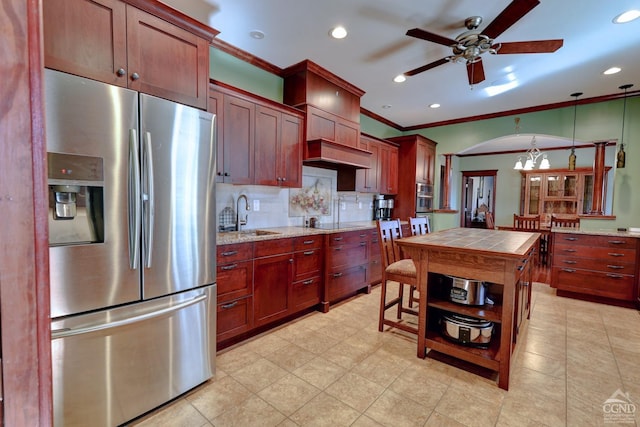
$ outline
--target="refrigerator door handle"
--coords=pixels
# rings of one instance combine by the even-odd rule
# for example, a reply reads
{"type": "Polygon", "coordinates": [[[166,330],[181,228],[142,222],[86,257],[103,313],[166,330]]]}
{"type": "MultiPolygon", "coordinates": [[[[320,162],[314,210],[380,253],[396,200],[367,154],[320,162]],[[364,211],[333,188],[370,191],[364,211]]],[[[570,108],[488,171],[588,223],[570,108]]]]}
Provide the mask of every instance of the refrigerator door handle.
{"type": "Polygon", "coordinates": [[[59,339],[82,334],[86,334],[128,325],[167,315],[203,301],[210,297],[208,293],[204,293],[193,298],[178,304],[147,313],[115,321],[88,326],[75,329],[71,328],[63,328],[51,331],[51,336],[52,340],[59,339]]]}
{"type": "Polygon", "coordinates": [[[138,146],[137,133],[135,129],[130,129],[129,134],[129,154],[128,177],[128,196],[129,200],[128,219],[129,255],[129,264],[131,269],[137,269],[138,267],[140,248],[141,218],[141,208],[140,195],[141,191],[140,184],[140,168],[138,146]]]}
{"type": "Polygon", "coordinates": [[[144,145],[143,151],[144,155],[143,167],[144,179],[144,193],[143,198],[148,207],[144,210],[145,214],[144,223],[145,230],[144,234],[145,246],[144,250],[145,258],[144,262],[146,268],[150,268],[152,261],[153,234],[154,222],[154,211],[155,207],[154,200],[154,172],[152,151],[151,136],[151,132],[145,132],[144,145]]]}

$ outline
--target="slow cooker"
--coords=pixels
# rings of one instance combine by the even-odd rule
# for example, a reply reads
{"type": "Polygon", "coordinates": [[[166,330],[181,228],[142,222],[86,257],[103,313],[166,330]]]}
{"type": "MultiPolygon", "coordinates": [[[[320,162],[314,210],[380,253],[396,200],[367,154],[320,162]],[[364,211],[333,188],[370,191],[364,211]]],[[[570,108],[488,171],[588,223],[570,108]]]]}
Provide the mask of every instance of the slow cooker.
{"type": "Polygon", "coordinates": [[[457,343],[464,345],[485,348],[489,346],[491,340],[493,329],[493,322],[452,313],[444,313],[441,317],[441,334],[446,338],[457,343]]]}
{"type": "Polygon", "coordinates": [[[452,282],[449,297],[452,302],[468,305],[480,306],[485,304],[486,288],[486,284],[481,281],[467,279],[458,277],[448,276],[452,282]]]}

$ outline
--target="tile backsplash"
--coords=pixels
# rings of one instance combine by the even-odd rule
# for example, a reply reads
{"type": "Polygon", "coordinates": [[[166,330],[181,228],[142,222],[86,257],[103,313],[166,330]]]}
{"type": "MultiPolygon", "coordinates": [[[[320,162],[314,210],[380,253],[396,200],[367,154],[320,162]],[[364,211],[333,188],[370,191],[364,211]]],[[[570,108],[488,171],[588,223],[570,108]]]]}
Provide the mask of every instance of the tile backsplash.
{"type": "MultiPolygon", "coordinates": [[[[241,228],[248,229],[289,226],[304,226],[305,216],[298,207],[290,208],[290,198],[301,190],[266,186],[250,185],[234,185],[217,183],[216,188],[216,207],[217,229],[221,225],[229,225],[229,210],[236,211],[236,202],[241,193],[247,196],[251,208],[249,212],[245,211],[244,200],[240,204],[240,212],[242,219],[246,218],[248,223],[241,228]],[[222,216],[220,215],[226,207],[227,209],[222,216]]],[[[318,217],[321,224],[342,222],[361,221],[371,220],[373,215],[373,194],[353,192],[338,192],[336,188],[337,172],[333,170],[303,166],[303,183],[315,182],[319,177],[323,183],[330,186],[330,214],[326,215],[316,214],[308,214],[318,217]]]]}

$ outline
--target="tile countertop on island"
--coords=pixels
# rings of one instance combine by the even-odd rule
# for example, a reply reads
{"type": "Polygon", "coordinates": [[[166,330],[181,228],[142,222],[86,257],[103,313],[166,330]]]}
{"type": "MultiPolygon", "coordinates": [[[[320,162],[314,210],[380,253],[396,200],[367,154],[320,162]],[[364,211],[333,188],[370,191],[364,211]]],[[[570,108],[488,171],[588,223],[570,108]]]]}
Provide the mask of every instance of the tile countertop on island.
{"type": "Polygon", "coordinates": [[[294,237],[318,234],[325,234],[362,229],[369,229],[376,228],[376,221],[357,221],[355,222],[348,222],[337,224],[324,224],[318,228],[314,228],[298,226],[291,226],[267,228],[263,228],[248,230],[225,232],[221,232],[217,233],[217,244],[222,245],[246,242],[260,241],[273,239],[294,237]]]}

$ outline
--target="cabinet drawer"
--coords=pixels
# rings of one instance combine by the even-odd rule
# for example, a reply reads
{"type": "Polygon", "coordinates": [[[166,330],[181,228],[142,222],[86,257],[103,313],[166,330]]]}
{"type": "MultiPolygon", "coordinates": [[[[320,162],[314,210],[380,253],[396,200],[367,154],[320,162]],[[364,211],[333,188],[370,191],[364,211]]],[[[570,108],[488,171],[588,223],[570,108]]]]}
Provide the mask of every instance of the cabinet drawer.
{"type": "Polygon", "coordinates": [[[368,283],[372,284],[381,282],[382,278],[382,263],[380,259],[372,259],[369,264],[369,274],[368,283]]]}
{"type": "Polygon", "coordinates": [[[632,262],[621,262],[623,258],[626,261],[633,261],[624,257],[619,259],[610,257],[606,259],[598,259],[580,258],[560,255],[554,256],[554,267],[589,270],[629,275],[634,275],[635,271],[635,264],[632,262]]]}
{"type": "Polygon", "coordinates": [[[332,301],[355,292],[356,291],[368,285],[367,282],[367,269],[365,265],[360,265],[343,270],[332,272],[327,275],[327,282],[324,286],[328,286],[328,297],[330,301],[332,301]]]}
{"type": "Polygon", "coordinates": [[[298,237],[294,238],[294,251],[301,251],[318,248],[321,248],[323,244],[323,235],[309,235],[311,236],[298,237]]]}
{"type": "Polygon", "coordinates": [[[345,245],[357,243],[362,242],[367,242],[368,238],[368,231],[364,230],[357,231],[331,234],[327,237],[329,246],[345,245]]]}
{"type": "Polygon", "coordinates": [[[217,304],[217,343],[248,331],[252,326],[252,297],[250,296],[225,303],[217,304]]]}
{"type": "Polygon", "coordinates": [[[597,247],[625,249],[635,249],[637,246],[637,239],[628,237],[608,236],[587,235],[581,234],[555,233],[556,244],[567,244],[572,246],[576,245],[597,247]]]}
{"type": "Polygon", "coordinates": [[[294,280],[301,280],[310,277],[320,275],[322,264],[321,262],[322,258],[322,249],[311,249],[294,253],[294,280]]]}
{"type": "Polygon", "coordinates": [[[293,284],[292,305],[294,310],[299,310],[311,307],[319,303],[320,299],[321,281],[319,275],[311,278],[295,282],[293,284]]]}
{"type": "Polygon", "coordinates": [[[284,238],[282,239],[276,239],[259,242],[256,242],[254,250],[255,254],[255,258],[277,255],[282,254],[289,253],[293,252],[293,239],[289,238],[284,238]]]}
{"type": "Polygon", "coordinates": [[[558,290],[567,291],[604,297],[629,301],[633,301],[634,297],[633,293],[634,287],[634,276],[612,273],[595,272],[591,271],[567,268],[554,267],[552,273],[552,283],[556,284],[558,290]]]}
{"type": "Polygon", "coordinates": [[[328,248],[327,268],[332,269],[346,265],[356,265],[366,263],[368,262],[367,242],[361,242],[354,245],[338,245],[328,248]]]}
{"type": "Polygon", "coordinates": [[[591,246],[571,245],[563,243],[557,243],[554,248],[554,256],[570,256],[574,257],[598,259],[609,260],[613,260],[625,263],[631,263],[635,262],[636,256],[636,250],[620,247],[603,247],[591,246]]]}
{"type": "Polygon", "coordinates": [[[217,247],[217,264],[226,264],[238,261],[247,260],[253,258],[253,243],[236,243],[238,244],[221,245],[217,247]]]}
{"type": "Polygon", "coordinates": [[[241,261],[228,264],[217,265],[217,288],[218,302],[226,302],[252,293],[253,275],[253,261],[241,261]]]}

